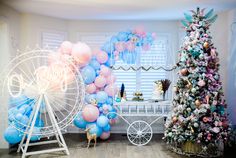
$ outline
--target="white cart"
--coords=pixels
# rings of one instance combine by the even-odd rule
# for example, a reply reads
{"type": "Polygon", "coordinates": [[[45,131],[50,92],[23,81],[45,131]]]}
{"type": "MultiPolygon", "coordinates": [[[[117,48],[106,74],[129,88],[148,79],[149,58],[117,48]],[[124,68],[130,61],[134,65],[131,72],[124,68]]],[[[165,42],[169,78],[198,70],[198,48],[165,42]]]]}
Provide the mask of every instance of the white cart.
{"type": "Polygon", "coordinates": [[[129,125],[127,129],[127,136],[129,141],[134,145],[138,146],[142,146],[148,144],[152,138],[153,135],[152,124],[161,119],[168,116],[169,113],[171,108],[171,101],[161,101],[157,102],[145,101],[127,101],[123,102],[119,102],[119,103],[115,102],[114,105],[117,107],[118,111],[116,114],[120,117],[129,125]],[[150,123],[149,123],[143,120],[137,120],[131,123],[124,117],[132,117],[135,116],[154,116],[158,117],[155,119],[150,123]]]}

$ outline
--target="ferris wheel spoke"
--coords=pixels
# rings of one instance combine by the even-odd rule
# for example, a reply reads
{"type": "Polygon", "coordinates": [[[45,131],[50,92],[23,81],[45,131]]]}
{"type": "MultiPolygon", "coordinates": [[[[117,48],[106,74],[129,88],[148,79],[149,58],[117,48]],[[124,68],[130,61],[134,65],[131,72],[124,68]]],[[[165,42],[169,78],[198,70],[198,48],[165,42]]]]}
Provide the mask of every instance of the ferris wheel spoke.
{"type": "MultiPolygon", "coordinates": [[[[48,97],[50,102],[52,103],[53,105],[54,103],[58,105],[68,112],[70,112],[62,106],[59,101],[54,100],[56,99],[50,99],[52,98],[48,97]],[[52,101],[50,101],[50,100],[51,100],[52,101]]],[[[57,106],[53,106],[52,104],[53,107],[60,111],[60,113],[62,113],[64,117],[64,114],[61,112],[62,111],[58,109],[57,106]]],[[[61,103],[62,103],[62,102],[61,101],[61,103]]]]}
{"type": "MultiPolygon", "coordinates": [[[[31,65],[30,62],[26,62],[28,63],[24,62],[26,69],[27,67],[28,73],[31,79],[35,77],[36,76],[32,73],[32,69],[29,69],[30,68],[35,68],[31,66],[28,65],[31,65]],[[26,66],[26,64],[27,64],[27,65],[26,66]]],[[[33,69],[34,70],[36,69],[33,69]]]]}
{"type": "MultiPolygon", "coordinates": [[[[64,106],[60,104],[62,104],[67,105],[73,108],[70,104],[65,101],[63,102],[59,100],[62,98],[53,97],[53,98],[49,96],[47,97],[50,97],[51,101],[54,101],[54,102],[59,104],[60,106],[64,106]],[[58,101],[56,101],[54,100],[58,99],[58,101]]],[[[65,98],[65,100],[66,100],[66,99],[65,98]]]]}
{"type": "MultiPolygon", "coordinates": [[[[52,108],[54,110],[54,108],[56,108],[58,112],[59,111],[63,117],[64,115],[59,108],[59,110],[57,106],[53,106],[54,108],[52,108]]],[[[51,100],[49,97],[48,100],[51,100],[50,102],[51,102],[52,104],[55,103],[55,100],[51,100]]],[[[61,107],[65,109],[64,107],[61,107]]],[[[59,106],[60,104],[58,104],[59,106]]],[[[52,106],[52,105],[51,105],[52,106]]]]}

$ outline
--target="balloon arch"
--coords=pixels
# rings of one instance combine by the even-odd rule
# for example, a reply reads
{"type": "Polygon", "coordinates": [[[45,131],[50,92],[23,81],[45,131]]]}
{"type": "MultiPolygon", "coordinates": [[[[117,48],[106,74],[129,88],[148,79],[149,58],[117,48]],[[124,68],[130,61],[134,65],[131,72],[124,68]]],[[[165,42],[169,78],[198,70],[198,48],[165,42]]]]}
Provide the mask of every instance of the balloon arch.
{"type": "MultiPolygon", "coordinates": [[[[91,104],[95,99],[97,103],[96,107],[95,105],[86,105],[81,114],[80,112],[74,122],[77,127],[84,129],[90,126],[91,128],[90,133],[96,133],[99,138],[99,135],[101,139],[105,139],[109,138],[110,134],[110,125],[116,123],[116,114],[111,112],[116,112],[117,110],[113,105],[113,98],[119,90],[115,85],[116,77],[112,72],[110,67],[114,65],[117,60],[121,60],[127,64],[134,64],[136,61],[137,54],[141,50],[148,51],[156,38],[156,33],[149,33],[145,32],[142,28],[137,28],[135,29],[117,33],[117,35],[112,36],[111,39],[104,43],[101,49],[93,52],[90,60],[86,60],[87,65],[81,68],[81,73],[84,79],[86,86],[86,103],[91,104]]],[[[72,49],[72,57],[73,55],[73,47],[72,49]]],[[[63,43],[61,47],[63,49],[63,43]]]]}

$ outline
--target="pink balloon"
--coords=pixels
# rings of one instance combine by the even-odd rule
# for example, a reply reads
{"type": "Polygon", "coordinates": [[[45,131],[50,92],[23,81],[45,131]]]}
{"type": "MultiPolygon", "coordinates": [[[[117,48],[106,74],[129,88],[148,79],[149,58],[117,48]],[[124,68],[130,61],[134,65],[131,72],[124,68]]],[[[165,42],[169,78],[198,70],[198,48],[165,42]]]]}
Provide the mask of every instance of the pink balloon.
{"type": "Polygon", "coordinates": [[[80,42],[79,42],[75,44],[72,49],[72,53],[71,53],[73,57],[78,64],[82,64],[82,65],[86,64],[90,61],[92,57],[92,53],[90,48],[87,44],[80,42]]]}
{"type": "Polygon", "coordinates": [[[157,37],[156,33],[152,33],[152,37],[155,41],[157,37]]]}
{"type": "Polygon", "coordinates": [[[86,86],[86,92],[91,94],[95,92],[96,92],[96,87],[94,83],[92,83],[86,86]]]}
{"type": "Polygon", "coordinates": [[[110,75],[111,73],[111,69],[105,66],[101,66],[100,75],[106,76],[105,77],[110,75]]]}
{"type": "Polygon", "coordinates": [[[60,49],[61,53],[64,54],[71,54],[72,49],[73,45],[72,43],[68,41],[65,41],[61,44],[60,49]]]}
{"type": "Polygon", "coordinates": [[[134,51],[135,49],[135,44],[133,42],[129,41],[126,43],[126,49],[129,51],[134,51]]]}
{"type": "Polygon", "coordinates": [[[109,96],[115,96],[116,95],[118,91],[117,87],[113,84],[110,84],[106,86],[104,90],[108,95],[109,96]]]}
{"type": "Polygon", "coordinates": [[[141,37],[145,37],[146,36],[146,32],[144,31],[144,27],[140,26],[136,28],[135,28],[133,32],[134,33],[141,37]]]}
{"type": "Polygon", "coordinates": [[[108,54],[107,53],[103,51],[99,51],[96,55],[96,58],[99,63],[105,63],[108,59],[108,54]]]}
{"type": "Polygon", "coordinates": [[[110,132],[103,132],[100,137],[102,140],[105,140],[109,138],[110,136],[110,132]]]}
{"type": "Polygon", "coordinates": [[[115,45],[115,47],[116,51],[121,52],[123,52],[125,49],[125,42],[117,42],[115,45]]]}
{"type": "Polygon", "coordinates": [[[89,104],[90,105],[87,105],[83,108],[82,113],[83,119],[88,122],[94,122],[99,116],[99,111],[97,107],[93,105],[89,104]]]}
{"type": "Polygon", "coordinates": [[[99,75],[99,76],[96,77],[95,82],[94,82],[97,87],[101,88],[105,86],[106,85],[106,81],[105,77],[99,75]]]}
{"type": "Polygon", "coordinates": [[[119,52],[118,51],[114,51],[114,55],[117,56],[119,55],[119,52]]]}
{"type": "Polygon", "coordinates": [[[111,125],[114,125],[116,123],[116,119],[112,119],[109,121],[111,125]]]}
{"type": "Polygon", "coordinates": [[[107,79],[107,84],[111,84],[115,82],[116,82],[116,76],[114,74],[110,74],[112,75],[107,76],[106,81],[107,79]]]}
{"type": "Polygon", "coordinates": [[[150,49],[150,45],[148,44],[144,44],[146,45],[143,45],[142,49],[145,51],[151,50],[150,49]]]}

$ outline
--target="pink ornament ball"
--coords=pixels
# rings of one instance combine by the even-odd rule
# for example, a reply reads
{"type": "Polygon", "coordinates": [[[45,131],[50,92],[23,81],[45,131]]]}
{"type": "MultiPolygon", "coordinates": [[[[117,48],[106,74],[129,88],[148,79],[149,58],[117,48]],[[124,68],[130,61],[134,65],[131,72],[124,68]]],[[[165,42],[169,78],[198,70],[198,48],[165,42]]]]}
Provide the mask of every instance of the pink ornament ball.
{"type": "Polygon", "coordinates": [[[71,53],[76,62],[80,65],[84,65],[89,64],[87,63],[91,60],[92,56],[92,53],[90,48],[87,44],[80,42],[79,42],[75,44],[72,49],[72,53],[71,53]]]}
{"type": "Polygon", "coordinates": [[[96,121],[96,120],[99,116],[99,111],[97,107],[90,104],[89,104],[85,106],[82,111],[82,115],[84,120],[88,122],[92,122],[96,121]]]}
{"type": "Polygon", "coordinates": [[[101,76],[97,76],[94,83],[95,83],[95,85],[99,88],[101,88],[105,86],[106,84],[106,78],[100,75],[101,76]]]}
{"type": "Polygon", "coordinates": [[[105,66],[101,66],[100,75],[102,75],[106,77],[110,75],[111,73],[111,69],[105,66]]]}
{"type": "Polygon", "coordinates": [[[100,137],[102,140],[105,140],[109,138],[110,136],[110,132],[103,132],[100,137]]]}
{"type": "Polygon", "coordinates": [[[90,94],[97,92],[96,91],[96,87],[94,83],[92,83],[86,86],[86,92],[90,94]]]}
{"type": "Polygon", "coordinates": [[[206,84],[204,80],[200,80],[198,83],[199,86],[202,87],[206,85],[204,84],[206,84]]]}
{"type": "Polygon", "coordinates": [[[66,54],[70,55],[72,50],[73,44],[72,43],[68,41],[65,41],[61,44],[60,49],[60,50],[62,54],[66,54]]]}
{"type": "Polygon", "coordinates": [[[108,54],[107,53],[103,51],[99,51],[96,55],[96,57],[97,61],[101,64],[106,63],[108,59],[108,54]]]}

